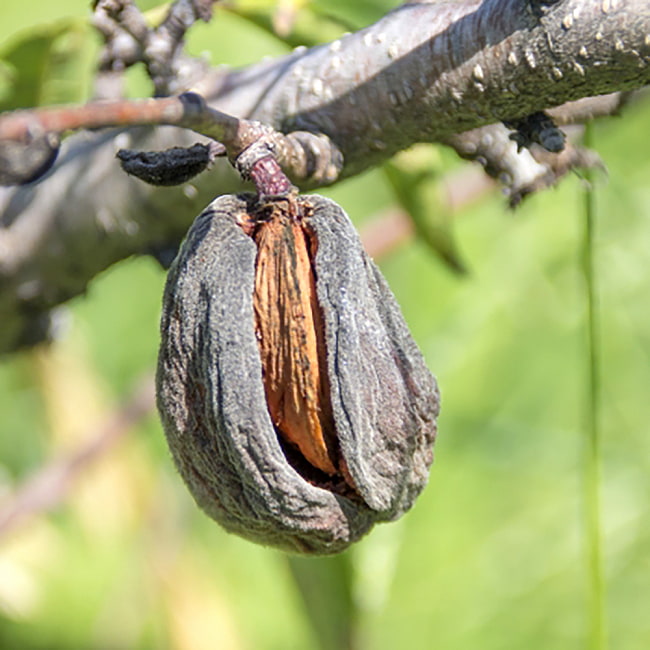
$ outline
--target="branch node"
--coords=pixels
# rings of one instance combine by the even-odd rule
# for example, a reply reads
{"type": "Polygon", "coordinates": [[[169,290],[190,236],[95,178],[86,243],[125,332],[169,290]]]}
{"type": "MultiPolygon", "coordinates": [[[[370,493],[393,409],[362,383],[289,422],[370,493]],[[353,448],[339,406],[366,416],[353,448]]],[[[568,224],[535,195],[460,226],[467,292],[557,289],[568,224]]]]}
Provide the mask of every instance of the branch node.
{"type": "Polygon", "coordinates": [[[293,185],[283,171],[275,157],[275,146],[271,133],[260,137],[236,156],[233,162],[236,169],[245,180],[251,180],[254,184],[260,201],[277,197],[286,197],[297,190],[293,185]]]}

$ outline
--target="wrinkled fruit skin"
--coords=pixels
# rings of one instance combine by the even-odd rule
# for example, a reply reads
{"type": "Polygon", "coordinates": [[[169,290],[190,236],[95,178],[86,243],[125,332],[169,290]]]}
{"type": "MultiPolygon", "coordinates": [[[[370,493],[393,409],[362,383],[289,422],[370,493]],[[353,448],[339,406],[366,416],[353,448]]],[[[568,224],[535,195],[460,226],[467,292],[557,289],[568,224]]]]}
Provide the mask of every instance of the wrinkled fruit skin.
{"type": "Polygon", "coordinates": [[[353,225],[338,204],[319,196],[297,197],[306,215],[303,221],[317,239],[314,267],[317,295],[324,321],[327,372],[336,436],[351,488],[339,489],[332,478],[307,470],[281,442],[267,409],[260,351],[255,329],[253,302],[257,246],[241,225],[254,210],[253,196],[220,196],[196,219],[170,271],[164,296],[157,384],[158,405],[168,442],[178,469],[200,507],[226,529],[254,541],[297,553],[337,554],[366,533],[375,523],[395,519],[409,509],[427,482],[439,406],[438,388],[407,328],[394,297],[376,266],[365,254],[353,225]]]}

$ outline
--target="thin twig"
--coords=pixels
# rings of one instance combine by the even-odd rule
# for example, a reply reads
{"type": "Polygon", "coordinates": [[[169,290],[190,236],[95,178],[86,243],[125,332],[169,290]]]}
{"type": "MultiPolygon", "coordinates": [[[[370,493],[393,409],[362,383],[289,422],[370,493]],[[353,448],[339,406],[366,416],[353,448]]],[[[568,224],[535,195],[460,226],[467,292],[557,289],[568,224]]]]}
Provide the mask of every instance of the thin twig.
{"type": "Polygon", "coordinates": [[[286,135],[258,122],[237,118],[212,108],[197,93],[185,93],[176,97],[95,102],[77,106],[23,110],[8,113],[0,117],[0,148],[4,142],[12,143],[19,142],[27,144],[45,135],[62,134],[72,130],[143,125],[172,125],[187,128],[222,143],[226,148],[229,158],[233,161],[252,145],[264,145],[285,171],[296,181],[307,181],[321,185],[335,181],[343,164],[340,152],[330,139],[321,134],[299,131],[286,135]]]}
{"type": "Polygon", "coordinates": [[[191,82],[205,73],[205,61],[189,56],[183,51],[184,38],[188,29],[198,20],[209,21],[212,16],[212,6],[217,0],[176,0],[171,5],[165,18],[157,28],[150,28],[144,16],[132,0],[97,0],[95,7],[94,23],[106,40],[106,51],[102,58],[109,61],[113,69],[132,65],[137,62],[143,62],[153,83],[156,95],[163,96],[187,89],[191,82]],[[137,56],[133,56],[133,47],[120,51],[114,47],[119,36],[126,36],[136,46],[137,56]]]}

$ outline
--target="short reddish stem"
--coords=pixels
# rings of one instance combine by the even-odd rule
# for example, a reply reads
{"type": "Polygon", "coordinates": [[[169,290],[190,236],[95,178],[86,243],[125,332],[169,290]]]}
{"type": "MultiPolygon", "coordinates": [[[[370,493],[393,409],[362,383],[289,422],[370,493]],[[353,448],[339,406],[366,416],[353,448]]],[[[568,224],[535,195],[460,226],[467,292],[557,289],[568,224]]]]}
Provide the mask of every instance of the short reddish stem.
{"type": "Polygon", "coordinates": [[[283,196],[287,195],[293,190],[293,185],[284,173],[273,155],[269,154],[253,163],[248,171],[248,173],[260,197],[283,196]]]}

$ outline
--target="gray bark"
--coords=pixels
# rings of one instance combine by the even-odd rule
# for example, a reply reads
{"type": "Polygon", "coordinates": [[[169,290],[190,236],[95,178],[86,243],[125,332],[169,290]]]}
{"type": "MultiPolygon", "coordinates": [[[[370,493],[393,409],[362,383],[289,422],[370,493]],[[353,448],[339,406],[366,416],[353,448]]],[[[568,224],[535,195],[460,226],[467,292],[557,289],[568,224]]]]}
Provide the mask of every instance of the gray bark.
{"type": "MultiPolygon", "coordinates": [[[[214,107],[237,116],[260,120],[285,132],[301,129],[327,133],[345,155],[341,179],[379,164],[415,142],[447,142],[455,134],[503,120],[510,120],[581,98],[640,88],[650,83],[650,6],[646,0],[561,0],[537,14],[525,0],[464,0],[457,2],[421,2],[402,5],[371,26],[331,43],[233,71],[213,70],[191,88],[203,94],[214,107]]],[[[119,259],[176,244],[200,210],[215,196],[241,188],[241,184],[224,160],[186,186],[155,189],[123,174],[113,158],[118,147],[153,149],[196,142],[197,136],[168,127],[81,133],[68,139],[54,168],[40,181],[24,188],[0,191],[0,311],[3,315],[0,351],[9,351],[44,337],[51,308],[82,291],[95,275],[119,259]]]]}

